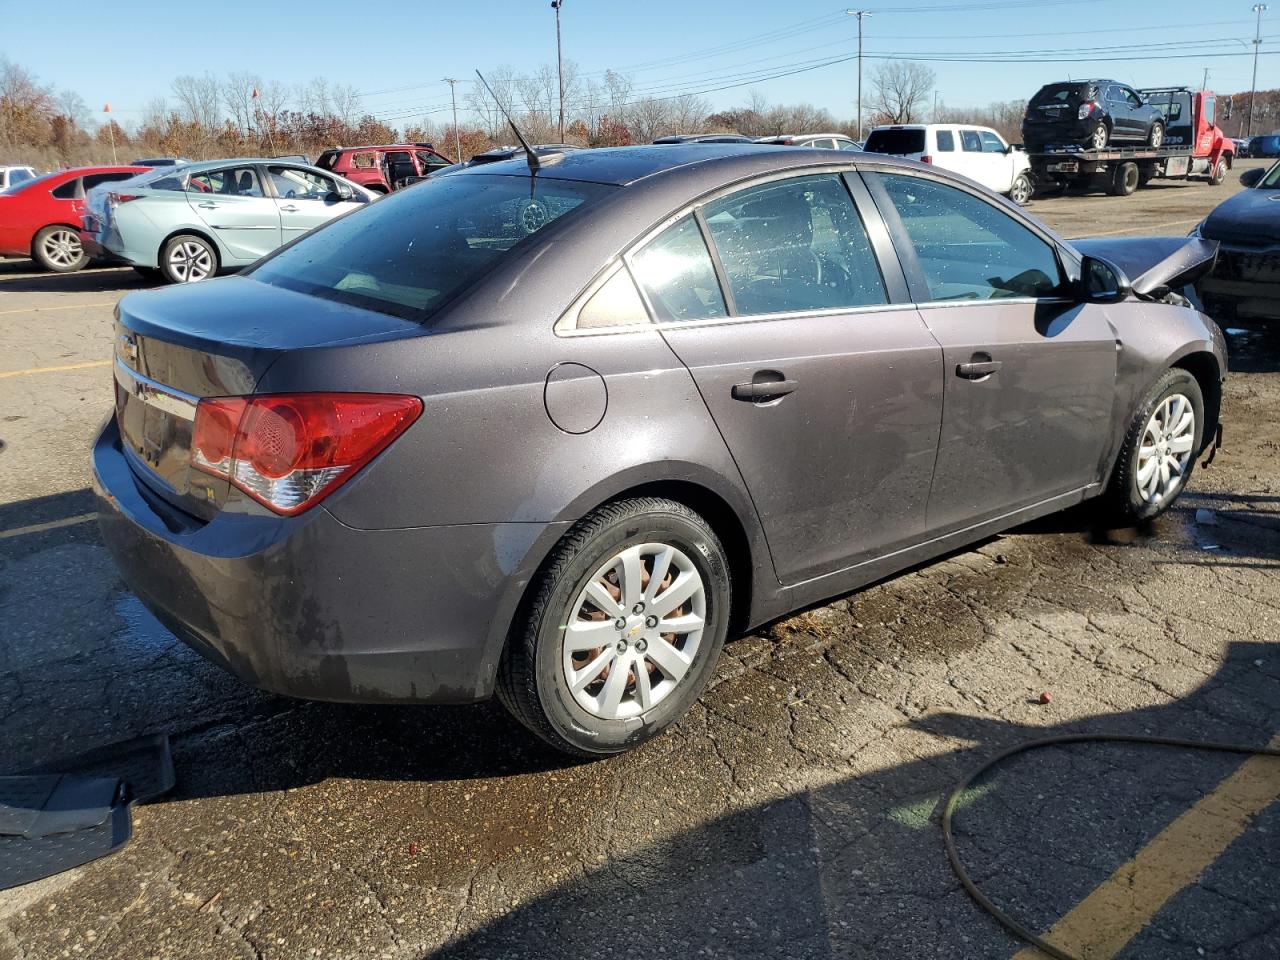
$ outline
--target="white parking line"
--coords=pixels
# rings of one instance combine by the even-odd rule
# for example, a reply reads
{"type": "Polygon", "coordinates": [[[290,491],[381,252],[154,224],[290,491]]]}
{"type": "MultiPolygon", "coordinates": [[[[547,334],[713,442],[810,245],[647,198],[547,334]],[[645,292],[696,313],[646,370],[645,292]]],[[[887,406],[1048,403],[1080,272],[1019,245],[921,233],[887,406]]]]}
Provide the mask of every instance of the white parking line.
{"type": "Polygon", "coordinates": [[[9,315],[23,313],[33,313],[77,309],[85,309],[106,306],[114,306],[116,301],[93,302],[92,303],[42,307],[34,307],[6,310],[0,311],[0,315],[9,315]]]}
{"type": "Polygon", "coordinates": [[[0,530],[0,540],[86,523],[97,519],[97,513],[87,513],[57,520],[25,526],[8,530],[0,530]]]}
{"type": "Polygon", "coordinates": [[[1144,236],[1154,235],[1154,231],[1169,227],[1193,225],[1202,221],[1203,217],[1171,221],[1152,225],[1139,229],[1127,229],[1087,234],[1067,239],[1083,239],[1097,237],[1114,236],[1124,234],[1132,234],[1144,236]]]}

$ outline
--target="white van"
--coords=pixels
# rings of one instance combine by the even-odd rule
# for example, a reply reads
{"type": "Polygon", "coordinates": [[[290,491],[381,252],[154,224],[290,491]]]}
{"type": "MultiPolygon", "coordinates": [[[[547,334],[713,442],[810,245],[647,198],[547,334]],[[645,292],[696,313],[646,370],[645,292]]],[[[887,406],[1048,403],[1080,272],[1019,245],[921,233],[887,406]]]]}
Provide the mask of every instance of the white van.
{"type": "Polygon", "coordinates": [[[1025,151],[1009,146],[997,132],[989,128],[959,124],[882,125],[871,130],[864,147],[866,152],[900,156],[935,165],[962,174],[993,191],[1007,196],[1020,206],[1029,204],[1033,191],[1030,161],[1025,151]]]}

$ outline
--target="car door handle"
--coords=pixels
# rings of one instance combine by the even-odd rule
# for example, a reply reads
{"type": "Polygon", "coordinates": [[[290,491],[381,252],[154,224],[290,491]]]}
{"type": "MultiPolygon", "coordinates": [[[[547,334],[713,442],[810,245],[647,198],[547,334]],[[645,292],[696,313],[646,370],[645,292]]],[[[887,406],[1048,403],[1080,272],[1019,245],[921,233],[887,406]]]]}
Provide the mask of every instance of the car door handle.
{"type": "Polygon", "coordinates": [[[733,385],[731,392],[733,398],[741,401],[758,403],[776,399],[794,392],[798,389],[798,381],[789,379],[779,379],[777,380],[754,380],[750,382],[733,385]]]}
{"type": "Polygon", "coordinates": [[[976,356],[970,362],[957,364],[956,375],[964,379],[973,380],[982,380],[998,372],[1002,366],[1002,362],[991,359],[988,355],[982,354],[976,356]]]}
{"type": "Polygon", "coordinates": [[[219,205],[213,202],[206,201],[196,205],[200,208],[207,209],[216,209],[219,205]]]}
{"type": "Polygon", "coordinates": [[[300,209],[294,205],[290,204],[279,208],[283,212],[296,212],[300,209]]]}

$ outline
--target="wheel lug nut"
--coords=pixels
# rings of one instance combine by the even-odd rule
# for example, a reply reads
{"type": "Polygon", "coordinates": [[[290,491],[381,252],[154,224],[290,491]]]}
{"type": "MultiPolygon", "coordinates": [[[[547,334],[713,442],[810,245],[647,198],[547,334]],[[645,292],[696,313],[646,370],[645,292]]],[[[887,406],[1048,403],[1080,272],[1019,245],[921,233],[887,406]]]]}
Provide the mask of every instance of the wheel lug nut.
{"type": "Polygon", "coordinates": [[[621,631],[626,628],[626,622],[625,618],[617,618],[614,623],[615,628],[621,631]]]}
{"type": "Polygon", "coordinates": [[[645,652],[647,648],[647,641],[641,637],[636,643],[636,650],[641,653],[645,652]]]}
{"type": "Polygon", "coordinates": [[[637,602],[633,608],[633,613],[638,614],[643,613],[645,606],[643,602],[637,602]]]}
{"type": "Polygon", "coordinates": [[[628,645],[625,640],[621,640],[617,642],[616,647],[617,652],[621,654],[626,652],[628,645]]]}
{"type": "Polygon", "coordinates": [[[646,618],[645,624],[646,628],[651,629],[655,628],[658,623],[658,617],[651,615],[646,618]]]}

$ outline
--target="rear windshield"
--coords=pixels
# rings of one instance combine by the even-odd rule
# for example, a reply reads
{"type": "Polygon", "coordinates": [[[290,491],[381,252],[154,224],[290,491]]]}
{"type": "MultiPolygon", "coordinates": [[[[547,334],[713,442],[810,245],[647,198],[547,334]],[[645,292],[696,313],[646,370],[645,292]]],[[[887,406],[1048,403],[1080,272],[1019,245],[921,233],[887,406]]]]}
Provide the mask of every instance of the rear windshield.
{"type": "Polygon", "coordinates": [[[923,154],[925,150],[925,131],[920,129],[874,130],[869,135],[864,148],[866,152],[895,155],[923,154]]]}
{"type": "Polygon", "coordinates": [[[1060,83],[1043,86],[1030,101],[1030,106],[1040,106],[1057,104],[1068,105],[1074,104],[1083,99],[1088,85],[1079,83],[1060,83]]]}
{"type": "Polygon", "coordinates": [[[510,176],[469,175],[434,178],[394,194],[315,231],[252,270],[250,276],[261,282],[414,320],[426,320],[455,295],[495,267],[497,263],[559,217],[590,206],[615,188],[597,184],[510,176]]]}

